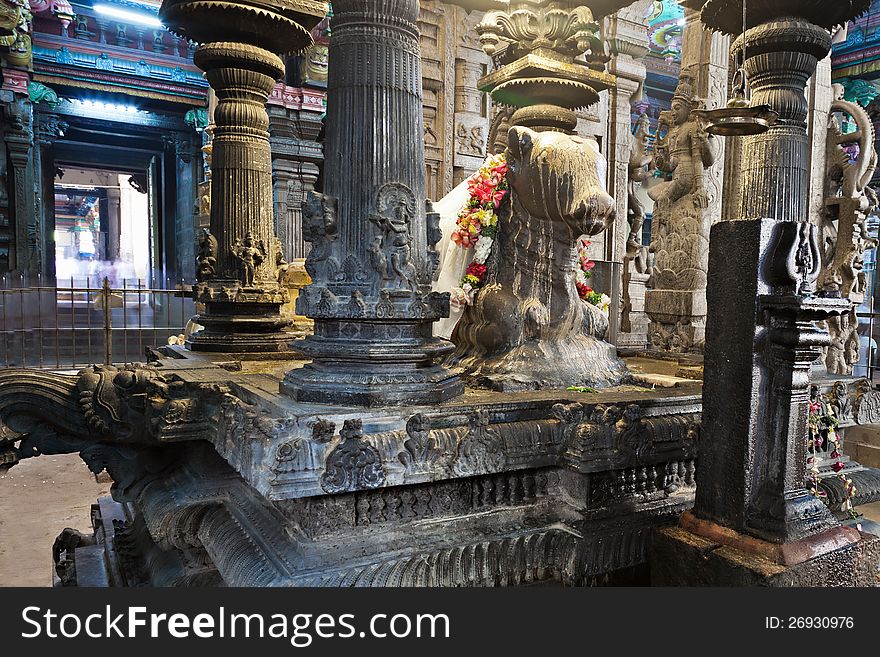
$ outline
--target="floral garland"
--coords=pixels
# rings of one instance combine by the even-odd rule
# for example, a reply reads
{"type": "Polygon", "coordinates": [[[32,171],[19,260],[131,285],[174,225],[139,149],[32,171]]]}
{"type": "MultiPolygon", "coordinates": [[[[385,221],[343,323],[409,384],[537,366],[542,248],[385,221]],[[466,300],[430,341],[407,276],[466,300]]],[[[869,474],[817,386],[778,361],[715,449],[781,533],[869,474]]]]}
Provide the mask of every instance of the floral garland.
{"type": "MultiPolygon", "coordinates": [[[[452,241],[462,248],[474,248],[474,257],[466,270],[459,287],[451,290],[451,302],[457,306],[472,305],[476,293],[483,284],[488,271],[487,262],[497,234],[498,210],[509,189],[507,178],[508,167],[504,153],[490,157],[484,164],[468,181],[469,200],[458,216],[455,229],[451,237],[452,241]]],[[[610,306],[610,297],[594,291],[588,284],[595,264],[587,254],[590,242],[581,239],[578,246],[579,267],[576,284],[580,298],[598,307],[607,314],[610,306]]]]}
{"type": "Polygon", "coordinates": [[[451,237],[452,241],[463,249],[474,247],[474,258],[466,270],[459,287],[452,290],[452,302],[458,306],[472,305],[474,295],[484,282],[488,269],[485,263],[488,259],[497,233],[498,215],[497,211],[509,188],[506,176],[509,169],[504,154],[490,157],[484,164],[468,181],[469,200],[458,216],[455,229],[451,237]]]}
{"type": "Polygon", "coordinates": [[[592,271],[595,267],[596,263],[589,258],[588,252],[591,242],[584,240],[580,240],[578,246],[578,255],[579,267],[577,272],[576,285],[578,293],[581,299],[597,307],[607,315],[610,307],[611,299],[605,294],[596,292],[589,284],[589,281],[592,277],[592,271]]]}
{"type": "Polygon", "coordinates": [[[833,409],[821,396],[817,396],[810,400],[809,409],[809,435],[808,446],[809,454],[808,459],[810,492],[827,504],[828,500],[827,493],[820,488],[820,473],[818,465],[819,459],[817,455],[818,450],[827,444],[830,459],[838,459],[832,464],[832,468],[844,485],[847,496],[841,506],[841,511],[847,512],[854,518],[859,517],[853,507],[852,501],[856,494],[857,490],[853,481],[841,472],[847,467],[842,461],[841,440],[838,432],[839,422],[833,409]]]}

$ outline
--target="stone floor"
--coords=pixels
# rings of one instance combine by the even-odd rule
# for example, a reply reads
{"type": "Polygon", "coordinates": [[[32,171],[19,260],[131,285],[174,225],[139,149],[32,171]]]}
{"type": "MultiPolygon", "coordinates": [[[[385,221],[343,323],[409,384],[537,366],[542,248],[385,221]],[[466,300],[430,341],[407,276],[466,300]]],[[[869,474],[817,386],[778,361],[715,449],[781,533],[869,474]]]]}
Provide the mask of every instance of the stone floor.
{"type": "MultiPolygon", "coordinates": [[[[98,484],[77,455],[44,457],[25,461],[0,477],[0,586],[52,586],[52,565],[51,550],[54,539],[64,528],[70,527],[84,531],[89,530],[89,507],[98,497],[109,493],[110,484],[98,484]]],[[[859,508],[866,518],[880,522],[880,502],[859,508]]]]}
{"type": "Polygon", "coordinates": [[[98,484],[78,455],[48,456],[27,460],[0,476],[0,586],[20,586],[47,587],[52,585],[53,568],[51,550],[55,538],[64,528],[69,527],[84,531],[90,529],[90,506],[98,497],[109,493],[110,484],[98,484]]]}

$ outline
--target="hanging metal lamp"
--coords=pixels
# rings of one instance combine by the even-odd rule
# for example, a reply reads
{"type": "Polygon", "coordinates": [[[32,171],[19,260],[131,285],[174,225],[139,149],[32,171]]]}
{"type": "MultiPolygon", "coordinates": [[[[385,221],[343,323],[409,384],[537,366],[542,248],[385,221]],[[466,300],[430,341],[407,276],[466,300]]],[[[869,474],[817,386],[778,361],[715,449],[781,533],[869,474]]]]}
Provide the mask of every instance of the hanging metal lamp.
{"type": "Polygon", "coordinates": [[[752,105],[748,96],[747,81],[744,67],[746,58],[747,0],[743,0],[743,44],[739,65],[733,79],[733,95],[726,107],[713,110],[703,110],[696,112],[706,123],[705,129],[710,134],[733,137],[756,135],[766,132],[778,119],[778,114],[768,105],[752,105]]]}

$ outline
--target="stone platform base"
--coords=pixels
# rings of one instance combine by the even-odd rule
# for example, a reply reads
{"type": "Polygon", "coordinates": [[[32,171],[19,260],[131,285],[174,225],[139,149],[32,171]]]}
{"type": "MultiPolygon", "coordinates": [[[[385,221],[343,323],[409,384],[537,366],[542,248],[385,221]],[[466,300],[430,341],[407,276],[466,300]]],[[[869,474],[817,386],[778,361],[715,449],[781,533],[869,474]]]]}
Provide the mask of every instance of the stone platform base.
{"type": "Polygon", "coordinates": [[[755,586],[778,587],[860,587],[875,586],[880,560],[880,539],[872,535],[862,533],[859,541],[791,566],[784,566],[762,557],[693,533],[681,527],[669,527],[658,530],[653,539],[650,558],[652,586],[728,586],[732,587],[755,586]]]}

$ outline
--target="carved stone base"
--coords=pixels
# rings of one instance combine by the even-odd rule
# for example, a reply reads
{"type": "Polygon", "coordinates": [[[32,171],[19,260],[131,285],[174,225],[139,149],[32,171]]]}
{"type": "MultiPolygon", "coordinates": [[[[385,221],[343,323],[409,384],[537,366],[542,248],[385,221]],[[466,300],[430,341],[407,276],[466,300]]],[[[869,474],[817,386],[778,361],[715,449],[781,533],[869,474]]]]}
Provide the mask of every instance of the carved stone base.
{"type": "Polygon", "coordinates": [[[448,342],[430,335],[431,324],[420,320],[412,321],[362,320],[321,320],[316,322],[314,334],[292,346],[305,358],[316,358],[311,363],[289,372],[281,385],[282,392],[297,401],[374,407],[407,404],[427,404],[443,402],[463,393],[463,384],[457,376],[435,362],[452,350],[448,342]]]}
{"type": "Polygon", "coordinates": [[[243,288],[235,281],[213,281],[209,284],[198,284],[194,289],[196,302],[205,304],[206,312],[196,317],[195,321],[204,326],[203,330],[193,333],[187,341],[187,346],[194,351],[217,353],[283,353],[289,351],[288,342],[294,337],[284,330],[291,322],[281,315],[281,306],[290,300],[287,289],[276,284],[250,288],[243,288]]]}
{"type": "Polygon", "coordinates": [[[630,269],[624,273],[623,283],[625,294],[625,300],[617,346],[623,349],[644,349],[648,343],[650,319],[645,311],[646,297],[646,284],[649,278],[649,274],[639,273],[632,270],[633,265],[630,261],[625,264],[630,269]]]}
{"type": "Polygon", "coordinates": [[[719,531],[710,536],[704,531],[694,532],[682,526],[661,529],[654,535],[651,548],[651,562],[652,584],[656,586],[794,586],[807,587],[874,586],[880,551],[880,538],[848,528],[840,527],[834,536],[826,536],[824,541],[800,546],[790,546],[793,551],[800,550],[788,566],[773,557],[783,555],[784,548],[776,544],[768,544],[715,524],[719,531]],[[846,533],[845,540],[836,541],[836,534],[846,533]]]}
{"type": "Polygon", "coordinates": [[[652,349],[682,353],[702,353],[705,340],[707,305],[705,290],[662,290],[648,290],[645,300],[645,311],[651,319],[648,329],[648,340],[652,349]]]}
{"type": "Polygon", "coordinates": [[[530,341],[499,356],[467,355],[457,353],[446,364],[460,371],[465,377],[476,385],[501,392],[562,389],[578,385],[599,388],[620,384],[627,376],[627,371],[614,346],[591,336],[580,334],[559,342],[539,341],[530,341]]]}

